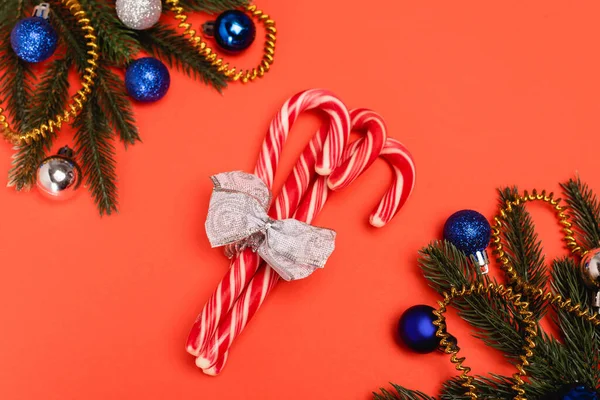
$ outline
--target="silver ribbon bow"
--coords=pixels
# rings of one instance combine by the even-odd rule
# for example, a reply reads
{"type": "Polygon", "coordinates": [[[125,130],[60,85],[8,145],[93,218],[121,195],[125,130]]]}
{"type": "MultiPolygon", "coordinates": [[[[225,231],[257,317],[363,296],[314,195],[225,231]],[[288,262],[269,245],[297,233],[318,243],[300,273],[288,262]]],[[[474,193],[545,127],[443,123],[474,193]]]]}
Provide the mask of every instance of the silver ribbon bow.
{"type": "Polygon", "coordinates": [[[214,186],[205,227],[208,238],[212,248],[226,246],[225,252],[230,257],[247,248],[253,249],[286,281],[302,279],[310,275],[318,268],[323,268],[334,249],[336,233],[332,230],[315,227],[294,219],[274,220],[267,215],[272,196],[271,192],[261,179],[254,175],[239,171],[217,174],[211,178],[214,186]]]}

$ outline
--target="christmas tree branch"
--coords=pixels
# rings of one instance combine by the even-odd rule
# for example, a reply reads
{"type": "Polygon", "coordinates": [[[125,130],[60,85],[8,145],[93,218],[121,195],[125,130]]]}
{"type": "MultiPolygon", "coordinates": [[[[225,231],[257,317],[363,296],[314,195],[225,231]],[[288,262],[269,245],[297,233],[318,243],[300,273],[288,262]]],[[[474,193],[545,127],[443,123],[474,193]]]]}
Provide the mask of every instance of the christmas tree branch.
{"type": "Polygon", "coordinates": [[[578,177],[576,181],[572,179],[561,185],[566,196],[566,201],[570,209],[568,211],[571,217],[571,222],[573,223],[577,241],[586,250],[594,249],[600,246],[600,204],[595,194],[589,189],[588,185],[583,183],[578,177]]]}
{"type": "Polygon", "coordinates": [[[87,61],[88,55],[83,30],[82,32],[74,17],[63,7],[54,7],[52,10],[52,22],[62,42],[66,48],[67,56],[71,58],[80,73],[88,67],[87,61]]]}
{"type": "MultiPolygon", "coordinates": [[[[557,310],[558,321],[565,345],[572,355],[571,364],[567,368],[574,372],[580,382],[584,382],[590,386],[595,386],[600,380],[600,373],[598,356],[600,348],[599,335],[593,324],[566,312],[561,310],[557,310]]],[[[591,291],[586,288],[581,273],[581,267],[571,259],[565,258],[554,262],[552,274],[553,279],[552,284],[553,290],[564,298],[570,298],[573,304],[580,304],[591,311],[591,291]]]]}
{"type": "Polygon", "coordinates": [[[224,11],[229,9],[233,9],[242,7],[247,5],[250,2],[246,0],[214,0],[210,1],[198,0],[180,0],[180,5],[185,9],[189,11],[195,11],[204,12],[212,14],[224,11]]]}
{"type": "Polygon", "coordinates": [[[103,59],[110,64],[121,67],[125,67],[140,50],[141,47],[134,34],[121,23],[116,14],[114,1],[107,2],[104,0],[82,0],[82,4],[85,8],[97,31],[98,42],[103,59]]]}
{"type": "Polygon", "coordinates": [[[419,391],[415,391],[404,388],[398,385],[392,384],[394,392],[390,392],[384,389],[380,389],[382,394],[377,393],[373,393],[375,400],[435,400],[435,398],[429,396],[419,391]]]}
{"type": "MultiPolygon", "coordinates": [[[[71,60],[67,58],[53,60],[42,76],[29,109],[29,116],[21,128],[26,131],[38,127],[49,119],[62,112],[65,103],[68,99],[68,91],[69,87],[68,76],[71,60]]],[[[33,142],[29,145],[20,146],[13,158],[12,167],[9,173],[9,186],[14,186],[17,190],[28,189],[35,183],[37,170],[47,151],[51,149],[55,134],[49,132],[46,137],[33,142]]]]}
{"type": "Polygon", "coordinates": [[[175,67],[195,79],[200,79],[205,83],[213,85],[219,91],[226,86],[226,79],[222,74],[218,73],[216,68],[203,58],[187,39],[179,32],[159,22],[157,25],[147,30],[137,32],[137,36],[145,51],[149,54],[162,60],[170,66],[175,67]]]}
{"type": "Polygon", "coordinates": [[[111,125],[118,134],[121,140],[126,146],[130,144],[132,145],[141,140],[138,130],[136,126],[131,101],[126,92],[123,80],[115,73],[102,64],[98,67],[96,89],[98,101],[102,109],[105,113],[111,125]]]}
{"type": "MultiPolygon", "coordinates": [[[[513,358],[519,354],[522,346],[522,338],[516,321],[509,305],[502,299],[487,295],[479,294],[474,294],[465,298],[456,300],[452,305],[458,310],[458,314],[478,330],[473,335],[482,340],[488,345],[503,352],[509,357],[513,358]]],[[[437,242],[420,251],[419,263],[425,277],[430,282],[430,286],[440,293],[449,292],[452,287],[460,288],[478,282],[485,284],[490,282],[489,278],[477,274],[469,263],[465,255],[448,242],[437,242]]]]}
{"type": "Polygon", "coordinates": [[[115,151],[111,141],[112,133],[109,122],[98,103],[97,95],[92,95],[75,121],[74,125],[77,129],[75,136],[76,148],[78,155],[82,161],[87,184],[101,215],[109,215],[118,211],[116,177],[116,163],[114,159],[115,151]]]}
{"type": "MultiPolygon", "coordinates": [[[[542,251],[542,246],[535,229],[531,216],[523,204],[512,207],[512,212],[507,213],[503,223],[502,238],[505,245],[504,249],[508,258],[510,264],[524,281],[529,283],[537,287],[545,287],[547,282],[547,271],[545,265],[545,261],[542,251]]],[[[540,298],[525,298],[530,304],[530,308],[537,320],[541,319],[545,313],[546,305],[544,301],[540,298]]],[[[499,191],[500,203],[500,207],[504,207],[508,201],[512,201],[517,197],[519,193],[517,188],[506,188],[499,191]]]]}
{"type": "Polygon", "coordinates": [[[0,96],[7,107],[8,116],[12,119],[14,130],[20,130],[22,124],[27,117],[27,112],[31,96],[34,77],[29,64],[19,59],[12,49],[10,42],[10,37],[11,31],[17,21],[25,16],[25,9],[27,5],[22,1],[8,0],[4,0],[0,7],[0,62],[3,72],[0,76],[0,96]]]}

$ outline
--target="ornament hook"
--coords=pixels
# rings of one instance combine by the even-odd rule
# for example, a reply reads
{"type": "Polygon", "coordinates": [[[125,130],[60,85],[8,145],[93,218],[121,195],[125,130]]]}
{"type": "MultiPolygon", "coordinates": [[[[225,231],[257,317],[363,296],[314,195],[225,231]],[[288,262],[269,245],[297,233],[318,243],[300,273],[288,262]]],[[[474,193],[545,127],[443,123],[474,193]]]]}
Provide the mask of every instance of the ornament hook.
{"type": "Polygon", "coordinates": [[[40,4],[34,7],[33,14],[34,17],[39,17],[44,19],[48,19],[50,11],[50,7],[49,3],[40,3],[40,4]]]}

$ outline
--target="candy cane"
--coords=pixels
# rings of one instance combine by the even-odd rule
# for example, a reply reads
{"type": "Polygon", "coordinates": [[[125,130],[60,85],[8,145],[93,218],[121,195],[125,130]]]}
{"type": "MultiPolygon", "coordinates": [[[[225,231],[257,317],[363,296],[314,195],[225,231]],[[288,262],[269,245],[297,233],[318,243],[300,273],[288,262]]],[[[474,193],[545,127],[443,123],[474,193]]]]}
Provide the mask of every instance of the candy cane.
{"type": "MultiPolygon", "coordinates": [[[[260,307],[268,294],[279,280],[279,276],[268,266],[260,268],[228,316],[219,327],[215,336],[205,352],[197,358],[197,365],[202,368],[206,374],[217,375],[223,368],[231,345],[260,307]]],[[[338,176],[344,177],[337,180],[341,187],[345,187],[359,176],[377,157],[383,149],[386,142],[386,129],[382,119],[376,114],[367,110],[356,110],[350,113],[357,128],[367,128],[367,135],[365,139],[349,146],[350,150],[344,152],[346,161],[341,164],[338,176]]],[[[298,210],[295,217],[309,223],[321,210],[327,198],[328,189],[325,177],[318,177],[314,182],[310,190],[298,210]]],[[[278,215],[277,218],[285,218],[285,215],[278,215]]]]}
{"type": "MultiPolygon", "coordinates": [[[[277,201],[277,209],[296,208],[309,184],[308,171],[314,169],[322,173],[327,173],[338,164],[350,131],[350,117],[344,104],[329,91],[315,89],[302,92],[289,99],[272,122],[260,153],[255,173],[271,188],[284,144],[293,125],[302,112],[314,109],[324,111],[329,117],[329,126],[322,128],[309,144],[294,169],[293,175],[297,178],[295,184],[285,184],[283,192],[286,194],[277,201]]],[[[190,354],[197,356],[202,353],[206,345],[214,334],[222,319],[231,309],[235,301],[242,292],[260,265],[260,260],[251,250],[247,250],[234,260],[227,274],[222,280],[193,325],[186,343],[186,349],[190,354]]]]}

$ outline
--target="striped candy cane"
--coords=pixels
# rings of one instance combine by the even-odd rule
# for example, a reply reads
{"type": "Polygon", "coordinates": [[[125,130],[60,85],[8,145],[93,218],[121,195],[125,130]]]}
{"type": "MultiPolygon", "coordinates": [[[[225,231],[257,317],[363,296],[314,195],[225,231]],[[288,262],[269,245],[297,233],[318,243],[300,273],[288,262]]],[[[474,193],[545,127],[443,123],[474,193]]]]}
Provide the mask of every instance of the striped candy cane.
{"type": "MultiPolygon", "coordinates": [[[[289,99],[272,122],[260,153],[255,172],[271,189],[284,144],[294,123],[303,112],[315,109],[325,112],[329,118],[329,124],[321,129],[309,144],[292,172],[296,178],[294,185],[286,184],[283,191],[285,196],[279,196],[276,207],[295,209],[300,201],[309,183],[308,171],[314,169],[323,173],[327,173],[338,164],[344,147],[349,136],[351,121],[345,105],[331,93],[325,90],[315,89],[302,92],[289,99]]],[[[202,354],[223,318],[232,308],[235,301],[250,281],[260,264],[258,256],[250,250],[246,250],[234,259],[230,268],[205,306],[193,325],[186,343],[186,351],[197,357],[202,354]]]]}
{"type": "MultiPolygon", "coordinates": [[[[207,351],[197,359],[197,365],[202,368],[206,374],[213,375],[219,374],[227,359],[229,349],[235,339],[241,332],[263,303],[265,298],[279,280],[279,276],[269,267],[265,266],[260,268],[230,313],[220,326],[207,351]]],[[[332,175],[338,176],[337,182],[340,187],[346,187],[371,165],[384,149],[386,142],[386,128],[381,117],[369,110],[355,110],[350,113],[353,118],[354,127],[361,130],[366,130],[366,137],[350,145],[344,153],[344,161],[332,175]]],[[[327,177],[317,177],[298,210],[294,218],[310,223],[321,210],[328,196],[327,177]]],[[[278,214],[276,218],[286,218],[286,215],[278,214]]],[[[399,183],[395,181],[388,192],[399,183]]],[[[396,206],[401,203],[387,203],[396,206]]],[[[392,209],[392,216],[398,211],[392,209]]],[[[292,175],[288,181],[296,178],[292,175]]]]}

